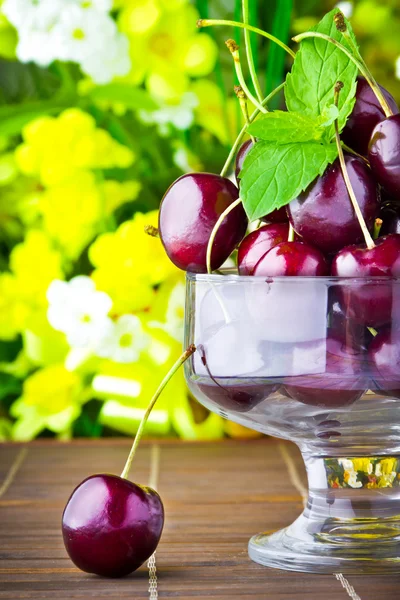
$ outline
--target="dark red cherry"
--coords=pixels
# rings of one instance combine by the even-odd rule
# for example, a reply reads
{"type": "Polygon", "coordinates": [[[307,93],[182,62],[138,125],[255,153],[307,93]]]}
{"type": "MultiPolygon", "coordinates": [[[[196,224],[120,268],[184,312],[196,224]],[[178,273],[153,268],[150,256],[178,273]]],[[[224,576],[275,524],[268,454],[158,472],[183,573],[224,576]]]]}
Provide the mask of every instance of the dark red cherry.
{"type": "MultiPolygon", "coordinates": [[[[373,335],[367,327],[352,318],[347,314],[347,310],[339,300],[332,301],[329,317],[330,332],[336,339],[341,341],[343,346],[354,352],[365,353],[369,345],[373,338],[373,335]]],[[[340,287],[336,295],[340,296],[340,287]]]]}
{"type": "MultiPolygon", "coordinates": [[[[205,173],[191,173],[182,176],[172,184],[165,194],[160,206],[159,217],[159,228],[161,240],[170,259],[176,266],[184,270],[200,273],[207,273],[206,260],[207,245],[213,228],[219,217],[229,205],[238,198],[239,192],[235,185],[229,180],[218,175],[205,173]]],[[[213,246],[211,257],[211,264],[213,271],[221,266],[244,237],[248,222],[243,206],[240,204],[227,215],[217,233],[213,246]]]]}
{"type": "Polygon", "coordinates": [[[385,394],[400,397],[400,331],[395,329],[387,328],[377,334],[370,346],[368,356],[370,369],[371,369],[376,387],[385,394]]]}
{"type": "Polygon", "coordinates": [[[248,154],[253,146],[253,143],[251,139],[249,139],[242,144],[239,149],[236,155],[235,164],[235,175],[238,186],[240,183],[240,179],[239,175],[243,165],[245,159],[248,154]]]}
{"type": "Polygon", "coordinates": [[[369,249],[364,245],[355,245],[344,248],[334,257],[332,264],[332,275],[342,277],[353,278],[357,277],[366,279],[343,286],[342,291],[342,300],[348,315],[364,325],[375,327],[385,324],[391,320],[393,303],[393,283],[384,279],[367,279],[378,277],[400,277],[400,235],[389,235],[375,240],[375,248],[369,249]]]}
{"type": "Polygon", "coordinates": [[[243,240],[238,249],[238,269],[240,275],[252,275],[255,267],[259,260],[274,246],[288,239],[289,227],[288,223],[278,223],[265,225],[247,235],[243,240]]]}
{"type": "Polygon", "coordinates": [[[350,405],[359,399],[368,388],[367,378],[364,373],[364,365],[363,356],[344,345],[341,339],[337,339],[333,332],[329,331],[326,340],[326,365],[324,370],[321,374],[299,376],[286,378],[285,383],[286,390],[292,398],[306,404],[332,409],[350,405]]]}
{"type": "Polygon", "coordinates": [[[329,266],[324,256],[319,250],[304,242],[291,242],[285,241],[275,246],[261,258],[255,266],[253,274],[256,276],[322,276],[329,274],[329,266]]]}
{"type": "Polygon", "coordinates": [[[68,501],[62,517],[62,529],[65,547],[71,559],[77,567],[84,571],[107,577],[122,577],[136,570],[153,554],[161,537],[164,521],[164,509],[160,496],[150,488],[138,485],[120,477],[108,474],[98,474],[85,479],[74,491],[68,501]]]}
{"type": "Polygon", "coordinates": [[[373,174],[378,183],[384,187],[386,191],[396,197],[400,197],[400,115],[397,114],[385,119],[376,125],[372,133],[369,146],[368,157],[373,174]]]}
{"type": "Polygon", "coordinates": [[[278,209],[276,209],[261,219],[263,221],[269,223],[285,223],[289,220],[286,209],[286,206],[285,206],[278,209]]]}
{"type": "MultiPolygon", "coordinates": [[[[385,114],[375,94],[364,77],[359,76],[357,82],[356,101],[352,112],[341,135],[343,141],[351,148],[357,152],[366,156],[368,152],[368,146],[373,129],[377,124],[385,118],[385,114]]],[[[399,109],[392,95],[384,88],[384,87],[379,86],[388,103],[394,114],[398,113],[399,109]]]]}
{"type": "MultiPolygon", "coordinates": [[[[334,253],[345,246],[362,241],[363,235],[349,197],[338,159],[328,167],[323,175],[319,177],[287,207],[289,218],[296,232],[307,242],[312,244],[326,254],[334,253]]],[[[379,195],[377,187],[371,172],[362,159],[346,154],[345,161],[349,176],[362,213],[369,229],[373,229],[374,222],[378,212],[378,203],[379,195]]]]}

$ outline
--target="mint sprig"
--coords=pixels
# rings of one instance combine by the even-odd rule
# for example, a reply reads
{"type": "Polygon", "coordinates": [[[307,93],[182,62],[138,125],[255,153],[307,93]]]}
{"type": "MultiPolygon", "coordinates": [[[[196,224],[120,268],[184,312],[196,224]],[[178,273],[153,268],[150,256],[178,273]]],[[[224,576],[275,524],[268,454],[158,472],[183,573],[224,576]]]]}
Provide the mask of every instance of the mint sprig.
{"type": "MultiPolygon", "coordinates": [[[[307,38],[302,41],[291,71],[286,78],[285,95],[288,112],[276,111],[263,115],[248,127],[248,132],[259,139],[246,158],[241,174],[240,192],[244,207],[250,220],[260,218],[285,205],[298,196],[319,175],[323,174],[327,166],[338,157],[337,145],[331,141],[335,138],[334,120],[338,119],[339,131],[343,128],[355,102],[357,67],[340,49],[323,39],[307,38]],[[338,106],[334,106],[334,87],[339,80],[343,85],[338,106]]],[[[354,53],[352,45],[337,28],[334,18],[338,11],[334,9],[323,18],[313,30],[331,36],[354,53]]],[[[349,22],[345,19],[348,34],[357,49],[357,44],[349,22]]]]}
{"type": "MultiPolygon", "coordinates": [[[[337,81],[342,81],[343,87],[338,104],[339,112],[338,125],[341,132],[354,106],[356,87],[357,67],[347,56],[332,44],[324,40],[316,38],[309,38],[302,41],[291,70],[286,79],[285,94],[286,105],[289,111],[299,112],[310,117],[319,117],[328,105],[333,105],[334,93],[334,87],[337,81]]],[[[338,10],[333,8],[312,30],[325,34],[338,41],[353,53],[353,49],[343,33],[337,30],[334,17],[338,10]]],[[[345,19],[348,34],[357,48],[357,43],[349,21],[345,19]]],[[[332,125],[328,134],[330,140],[334,138],[334,126],[332,125]]]]}
{"type": "Polygon", "coordinates": [[[323,144],[316,142],[294,142],[287,144],[282,144],[260,141],[251,150],[245,159],[241,175],[241,196],[248,218],[252,221],[262,217],[276,209],[286,205],[310,184],[318,175],[322,175],[328,165],[334,161],[338,154],[336,144],[323,144]]]}

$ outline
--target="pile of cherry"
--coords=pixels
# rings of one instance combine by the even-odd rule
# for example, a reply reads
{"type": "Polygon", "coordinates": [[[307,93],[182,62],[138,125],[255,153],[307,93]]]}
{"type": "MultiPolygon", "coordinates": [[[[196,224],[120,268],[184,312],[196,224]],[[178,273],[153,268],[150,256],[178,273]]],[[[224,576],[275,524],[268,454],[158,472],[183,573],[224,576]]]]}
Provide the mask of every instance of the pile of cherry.
{"type": "MultiPolygon", "coordinates": [[[[345,165],[361,212],[368,228],[375,238],[373,247],[363,243],[363,232],[352,205],[338,159],[303,192],[286,206],[263,217],[264,224],[244,237],[248,226],[246,214],[240,203],[226,216],[216,234],[211,250],[211,267],[217,270],[237,247],[238,275],[267,277],[288,276],[331,276],[347,278],[365,278],[365,284],[342,286],[332,299],[327,334],[327,373],[332,375],[332,393],[320,393],[321,377],[296,378],[284,388],[292,398],[307,403],[335,407],[353,403],[369,388],[400,397],[400,335],[393,328],[393,281],[400,276],[400,117],[398,105],[386,89],[381,89],[393,113],[387,118],[368,83],[359,76],[355,106],[343,132],[342,139],[355,153],[345,152],[345,165]],[[293,241],[288,241],[290,224],[294,231],[293,241]],[[376,277],[391,278],[380,281],[376,277]]],[[[160,236],[169,258],[181,269],[197,273],[207,273],[206,253],[210,236],[220,216],[240,195],[240,170],[253,142],[249,139],[240,148],[236,157],[236,186],[228,179],[215,174],[195,173],[185,175],[172,184],[164,196],[160,210],[159,226],[160,236]]],[[[239,406],[236,397],[232,407],[242,411],[255,406],[251,399],[246,406],[239,406]]],[[[225,401],[235,392],[226,388],[225,401]]]]}

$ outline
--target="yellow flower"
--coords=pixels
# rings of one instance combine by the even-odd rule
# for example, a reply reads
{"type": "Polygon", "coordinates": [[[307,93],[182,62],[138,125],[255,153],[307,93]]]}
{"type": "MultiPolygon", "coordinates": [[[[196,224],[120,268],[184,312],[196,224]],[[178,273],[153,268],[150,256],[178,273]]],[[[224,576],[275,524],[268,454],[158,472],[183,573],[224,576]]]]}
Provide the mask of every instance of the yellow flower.
{"type": "Polygon", "coordinates": [[[26,311],[19,305],[18,300],[17,284],[14,277],[8,273],[0,274],[0,339],[10,340],[14,338],[20,330],[22,323],[24,323],[26,316],[26,311]]]}
{"type": "Polygon", "coordinates": [[[41,117],[30,122],[23,130],[24,143],[17,148],[15,154],[18,166],[23,174],[39,176],[42,185],[51,186],[67,181],[74,176],[75,172],[84,169],[126,168],[133,163],[134,156],[131,150],[115,141],[107,131],[97,128],[94,118],[80,109],[72,108],[64,111],[58,118],[48,117],[41,117]]]}
{"type": "Polygon", "coordinates": [[[354,458],[353,460],[352,458],[353,466],[355,471],[361,471],[368,474],[371,474],[373,470],[373,466],[370,459],[368,458],[354,458]]]}
{"type": "Polygon", "coordinates": [[[180,272],[168,259],[159,239],[147,235],[144,230],[145,225],[157,226],[157,210],[146,214],[136,213],[133,219],[122,224],[115,233],[106,233],[98,237],[89,250],[89,257],[92,263],[96,267],[92,275],[98,289],[107,292],[113,300],[115,313],[119,314],[146,309],[151,305],[155,297],[154,287],[169,279],[178,277],[180,272]]]}
{"type": "Polygon", "coordinates": [[[12,406],[10,412],[17,420],[12,429],[12,437],[16,440],[30,440],[45,428],[57,433],[62,433],[69,429],[73,422],[79,415],[81,411],[81,396],[82,388],[80,379],[77,374],[67,371],[63,365],[57,364],[42,368],[26,379],[23,389],[23,394],[12,406]]]}
{"type": "MultiPolygon", "coordinates": [[[[191,90],[198,96],[199,103],[195,110],[195,122],[202,126],[205,130],[213,134],[224,144],[230,144],[236,137],[238,132],[243,125],[240,110],[238,111],[237,100],[233,98],[226,98],[220,88],[213,82],[209,80],[199,80],[192,83],[191,90]]],[[[251,111],[251,105],[249,105],[249,111],[251,111]]]]}
{"type": "Polygon", "coordinates": [[[189,4],[187,0],[177,0],[170,2],[163,0],[142,0],[125,4],[119,16],[119,25],[121,30],[131,38],[131,49],[132,71],[125,79],[136,85],[144,81],[147,88],[154,97],[172,103],[177,103],[190,84],[190,77],[202,77],[212,72],[217,58],[217,48],[213,39],[206,33],[199,33],[196,27],[196,23],[199,16],[195,8],[189,4]]]}
{"type": "Polygon", "coordinates": [[[380,462],[381,470],[382,474],[387,475],[389,475],[397,470],[397,459],[392,457],[387,457],[389,458],[382,459],[380,462]]]}

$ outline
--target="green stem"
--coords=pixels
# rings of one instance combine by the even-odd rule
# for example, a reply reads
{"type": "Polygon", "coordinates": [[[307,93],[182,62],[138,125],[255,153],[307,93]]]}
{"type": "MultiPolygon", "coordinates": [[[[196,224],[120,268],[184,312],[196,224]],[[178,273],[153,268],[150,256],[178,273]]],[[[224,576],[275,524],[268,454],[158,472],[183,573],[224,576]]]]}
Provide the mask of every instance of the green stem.
{"type": "Polygon", "coordinates": [[[295,234],[293,227],[291,223],[289,223],[289,229],[288,240],[289,242],[293,242],[294,240],[294,232],[295,234]]]}
{"type": "MultiPolygon", "coordinates": [[[[239,103],[243,116],[246,128],[250,125],[248,109],[247,100],[247,98],[241,86],[235,86],[234,89],[236,95],[238,99],[239,103]]],[[[253,144],[255,143],[255,139],[254,136],[250,135],[253,144]]]]}
{"type": "Polygon", "coordinates": [[[245,30],[251,31],[260,35],[267,38],[277,44],[287,52],[293,58],[295,58],[295,54],[287,45],[282,42],[277,38],[271,34],[260,29],[247,24],[235,21],[228,20],[212,19],[201,19],[196,23],[199,28],[203,27],[214,26],[230,26],[237,27],[241,28],[245,30]]]}
{"type": "MultiPolygon", "coordinates": [[[[251,44],[250,36],[250,32],[248,29],[244,29],[244,34],[246,54],[250,74],[255,91],[259,102],[262,102],[263,96],[260,85],[257,75],[254,60],[251,44]]],[[[243,19],[245,26],[249,24],[249,0],[242,0],[243,19]]]]}
{"type": "MultiPolygon", "coordinates": [[[[231,149],[223,167],[220,173],[221,176],[225,176],[227,173],[230,165],[242,141],[247,129],[246,123],[239,133],[231,149]]],[[[285,85],[285,81],[276,88],[260,103],[264,106],[278,93],[282,90],[285,85]]],[[[260,112],[257,108],[249,117],[249,123],[253,122],[255,118],[259,115],[260,112]]]]}
{"type": "Polygon", "coordinates": [[[392,116],[393,113],[387,101],[378,85],[373,78],[368,70],[360,60],[359,60],[344,46],[334,39],[327,35],[317,32],[306,32],[291,38],[298,43],[304,39],[309,38],[319,38],[331,43],[341,50],[357,67],[367,81],[378,100],[382,108],[385,113],[386,117],[392,116]]]}
{"type": "Polygon", "coordinates": [[[121,478],[128,478],[132,462],[141,439],[146,424],[149,416],[157,400],[168,383],[173,376],[187,359],[196,351],[196,347],[192,344],[184,352],[170,369],[160,384],[153,397],[141,421],[127,460],[124,468],[121,474],[121,478]]]}
{"type": "MultiPolygon", "coordinates": [[[[376,246],[371,236],[361,211],[350,180],[347,169],[341,144],[339,132],[338,119],[336,119],[334,124],[335,126],[335,139],[338,151],[339,160],[343,177],[348,193],[359,223],[362,230],[367,248],[371,250],[376,246]]],[[[334,100],[335,106],[338,106],[338,99],[340,91],[343,87],[343,82],[336,82],[334,93],[334,100]]]]}
{"type": "Polygon", "coordinates": [[[251,92],[248,87],[245,81],[241,65],[239,51],[239,47],[235,41],[230,39],[225,42],[232,55],[234,62],[235,69],[238,80],[241,87],[246,95],[251,101],[261,112],[266,113],[268,112],[263,106],[251,92]]]}
{"type": "Polygon", "coordinates": [[[241,198],[238,198],[223,211],[214,226],[211,233],[210,237],[208,241],[206,257],[207,272],[210,274],[212,273],[211,260],[211,255],[214,241],[219,228],[226,217],[237,206],[242,202],[241,198]]]}

